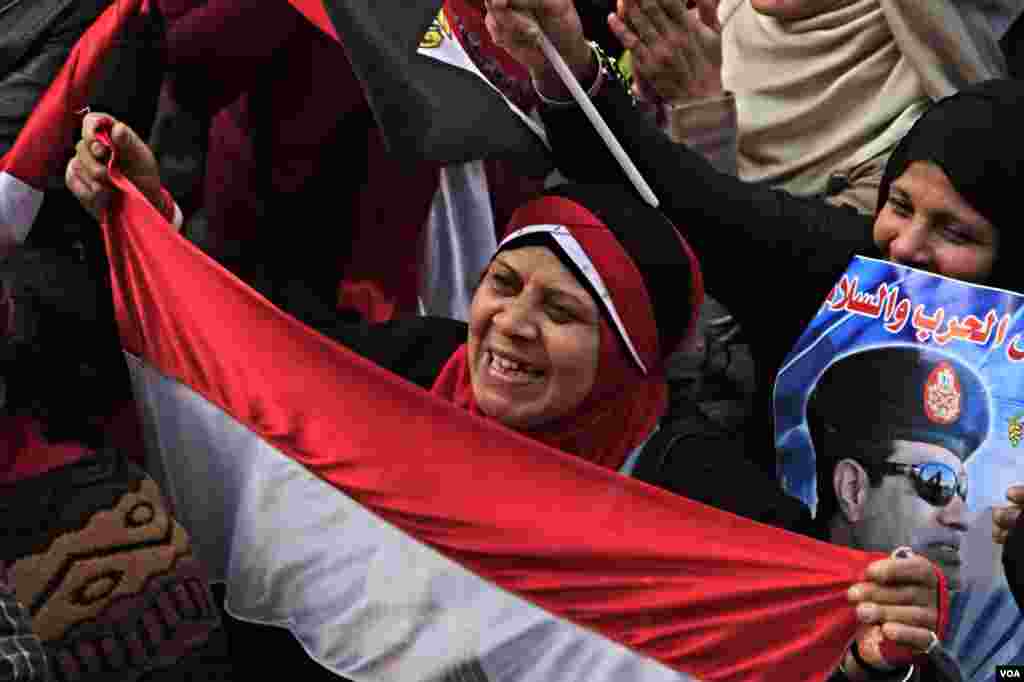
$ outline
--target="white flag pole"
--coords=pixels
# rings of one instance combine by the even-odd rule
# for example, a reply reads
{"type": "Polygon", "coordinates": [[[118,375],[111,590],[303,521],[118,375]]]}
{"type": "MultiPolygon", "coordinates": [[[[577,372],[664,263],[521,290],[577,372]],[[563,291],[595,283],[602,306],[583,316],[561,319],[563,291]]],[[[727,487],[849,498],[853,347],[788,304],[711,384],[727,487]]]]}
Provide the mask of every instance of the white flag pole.
{"type": "Polygon", "coordinates": [[[643,199],[656,209],[660,203],[652,190],[606,123],[560,54],[543,31],[538,28],[536,38],[541,49],[577,103],[582,109],[643,199]]]}

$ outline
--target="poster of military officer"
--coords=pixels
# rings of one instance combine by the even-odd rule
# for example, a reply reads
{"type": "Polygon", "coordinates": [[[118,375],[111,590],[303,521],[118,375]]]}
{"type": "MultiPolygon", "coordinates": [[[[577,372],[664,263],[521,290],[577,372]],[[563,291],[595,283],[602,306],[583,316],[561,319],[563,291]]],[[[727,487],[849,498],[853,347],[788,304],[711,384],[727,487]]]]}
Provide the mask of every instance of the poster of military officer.
{"type": "Polygon", "coordinates": [[[1001,547],[993,543],[991,508],[1005,505],[1007,487],[1024,480],[1024,443],[1024,297],[1006,291],[965,283],[881,261],[857,257],[828,296],[780,371],[774,393],[776,448],[783,487],[811,508],[821,538],[860,549],[888,552],[903,546],[928,557],[943,571],[954,597],[946,646],[955,655],[967,679],[991,680],[996,665],[1024,662],[1024,617],[1009,591],[1002,568],[1001,547]]]}

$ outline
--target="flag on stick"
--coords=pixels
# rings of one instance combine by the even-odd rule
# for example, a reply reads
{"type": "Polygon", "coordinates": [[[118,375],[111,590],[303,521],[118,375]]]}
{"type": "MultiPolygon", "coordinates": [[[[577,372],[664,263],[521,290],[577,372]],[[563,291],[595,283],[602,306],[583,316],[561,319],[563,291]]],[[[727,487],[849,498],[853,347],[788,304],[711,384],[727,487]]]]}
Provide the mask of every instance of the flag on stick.
{"type": "MultiPolygon", "coordinates": [[[[289,0],[299,11],[343,45],[386,140],[390,153],[402,159],[423,159],[445,163],[457,163],[488,158],[513,158],[535,167],[548,156],[537,126],[523,121],[529,116],[505,97],[472,62],[466,51],[450,34],[444,36],[463,57],[457,61],[443,58],[444,51],[430,46],[423,40],[449,3],[438,0],[381,1],[377,0],[289,0]]],[[[462,1],[465,16],[473,11],[472,2],[462,1]]]]}

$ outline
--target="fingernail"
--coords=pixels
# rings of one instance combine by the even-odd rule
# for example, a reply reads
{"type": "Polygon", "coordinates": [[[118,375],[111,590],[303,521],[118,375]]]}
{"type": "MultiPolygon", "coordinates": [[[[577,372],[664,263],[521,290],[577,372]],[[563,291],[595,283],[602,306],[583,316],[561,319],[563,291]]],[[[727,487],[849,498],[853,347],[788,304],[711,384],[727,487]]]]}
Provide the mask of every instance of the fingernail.
{"type": "Polygon", "coordinates": [[[878,618],[878,610],[874,605],[866,604],[861,604],[857,606],[856,612],[858,617],[862,622],[868,623],[872,623],[878,618]]]}
{"type": "Polygon", "coordinates": [[[863,590],[855,585],[848,590],[848,598],[855,601],[859,601],[863,599],[863,590]]]}

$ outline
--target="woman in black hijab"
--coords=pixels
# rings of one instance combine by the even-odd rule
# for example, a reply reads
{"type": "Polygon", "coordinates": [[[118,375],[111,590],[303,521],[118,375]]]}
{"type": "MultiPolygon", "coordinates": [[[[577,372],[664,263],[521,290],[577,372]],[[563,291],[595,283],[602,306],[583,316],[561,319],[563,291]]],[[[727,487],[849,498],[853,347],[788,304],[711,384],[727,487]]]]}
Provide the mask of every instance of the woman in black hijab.
{"type": "Polygon", "coordinates": [[[586,43],[571,3],[566,0],[488,0],[488,26],[497,42],[530,69],[537,90],[547,101],[541,111],[560,171],[574,180],[595,182],[626,178],[579,108],[565,102],[570,96],[532,39],[537,20],[585,87],[590,87],[593,102],[659,198],[661,209],[684,233],[701,258],[708,293],[725,306],[739,322],[754,355],[757,390],[750,443],[761,443],[755,458],[766,471],[775,474],[771,394],[776,372],[826,295],[856,254],[882,258],[960,279],[1022,291],[1024,284],[1013,277],[1014,240],[1009,228],[1010,188],[1024,165],[1024,136],[1019,135],[1024,113],[1024,82],[1004,80],[982,82],[936,104],[912,129],[893,153],[880,189],[879,209],[874,219],[815,198],[799,198],[769,187],[749,184],[715,170],[703,157],[681,145],[674,145],[636,110],[630,97],[614,73],[586,43]]]}

